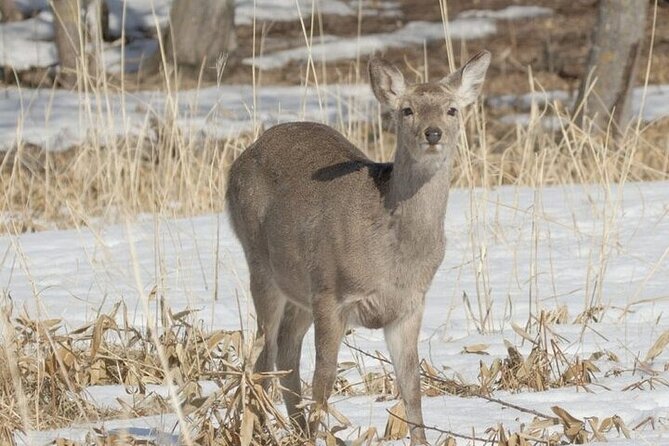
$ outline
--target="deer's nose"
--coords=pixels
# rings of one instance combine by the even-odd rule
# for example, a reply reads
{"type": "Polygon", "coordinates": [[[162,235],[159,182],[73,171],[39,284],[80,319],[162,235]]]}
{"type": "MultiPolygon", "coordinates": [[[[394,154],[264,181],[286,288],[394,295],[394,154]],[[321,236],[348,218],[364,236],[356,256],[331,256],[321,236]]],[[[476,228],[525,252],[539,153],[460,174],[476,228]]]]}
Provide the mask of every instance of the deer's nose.
{"type": "Polygon", "coordinates": [[[442,135],[442,131],[438,128],[436,127],[428,127],[425,131],[425,136],[428,143],[432,145],[437,144],[440,140],[442,135]]]}

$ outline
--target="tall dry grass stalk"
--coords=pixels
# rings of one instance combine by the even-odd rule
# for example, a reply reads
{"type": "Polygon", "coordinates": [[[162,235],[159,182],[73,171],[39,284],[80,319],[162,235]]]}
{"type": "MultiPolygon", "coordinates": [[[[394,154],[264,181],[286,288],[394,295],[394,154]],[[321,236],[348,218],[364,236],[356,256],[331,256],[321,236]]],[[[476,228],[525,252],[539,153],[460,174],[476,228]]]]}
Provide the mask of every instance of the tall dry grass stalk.
{"type": "MultiPolygon", "coordinates": [[[[171,216],[216,212],[222,210],[227,171],[234,158],[252,142],[254,132],[230,139],[197,138],[184,132],[176,122],[178,103],[169,101],[162,117],[148,116],[137,134],[112,138],[95,138],[84,144],[59,152],[52,152],[20,142],[15,149],[3,153],[0,165],[0,186],[3,192],[0,209],[3,216],[3,232],[17,233],[51,227],[71,227],[98,218],[117,223],[121,216],[154,213],[171,216]]],[[[533,106],[529,125],[509,128],[505,135],[491,134],[485,108],[478,107],[465,120],[466,138],[455,162],[453,185],[460,188],[487,187],[510,185],[537,187],[581,183],[608,185],[619,182],[665,180],[669,175],[669,154],[659,131],[654,126],[631,128],[618,140],[597,134],[595,130],[578,128],[556,103],[541,110],[533,106]],[[544,126],[549,118],[560,125],[556,130],[544,126]]],[[[374,159],[391,160],[395,137],[388,131],[382,115],[378,113],[368,121],[337,122],[333,124],[374,159]]],[[[82,118],[102,127],[109,120],[104,107],[84,111],[82,118]]],[[[95,101],[103,100],[112,87],[104,84],[95,101]]],[[[349,106],[343,98],[339,107],[349,106]]],[[[93,94],[84,92],[82,98],[93,94]]]]}

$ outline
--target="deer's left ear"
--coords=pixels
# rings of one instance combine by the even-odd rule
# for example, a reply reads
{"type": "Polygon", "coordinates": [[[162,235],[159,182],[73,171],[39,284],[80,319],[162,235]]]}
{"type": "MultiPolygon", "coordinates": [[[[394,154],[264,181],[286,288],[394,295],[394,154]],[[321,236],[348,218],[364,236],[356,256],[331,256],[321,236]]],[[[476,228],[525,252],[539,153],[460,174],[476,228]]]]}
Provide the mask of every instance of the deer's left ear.
{"type": "Polygon", "coordinates": [[[440,82],[446,85],[455,92],[459,104],[462,108],[474,102],[480,94],[487,70],[491,61],[491,54],[488,50],[483,50],[472,57],[458,70],[443,78],[440,82]]]}
{"type": "Polygon", "coordinates": [[[406,88],[403,76],[399,69],[392,64],[382,59],[374,58],[369,61],[369,71],[371,84],[374,94],[380,103],[391,108],[396,109],[399,105],[399,101],[406,88]]]}

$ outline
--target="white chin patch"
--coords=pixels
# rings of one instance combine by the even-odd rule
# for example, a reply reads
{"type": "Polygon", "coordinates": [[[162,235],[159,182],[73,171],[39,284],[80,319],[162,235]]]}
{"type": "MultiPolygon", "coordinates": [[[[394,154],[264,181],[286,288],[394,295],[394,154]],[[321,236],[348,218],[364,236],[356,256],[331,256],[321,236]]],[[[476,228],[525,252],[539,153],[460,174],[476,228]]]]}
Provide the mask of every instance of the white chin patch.
{"type": "Polygon", "coordinates": [[[424,153],[439,153],[443,151],[444,147],[444,145],[440,143],[438,144],[421,143],[421,149],[422,149],[424,153]]]}

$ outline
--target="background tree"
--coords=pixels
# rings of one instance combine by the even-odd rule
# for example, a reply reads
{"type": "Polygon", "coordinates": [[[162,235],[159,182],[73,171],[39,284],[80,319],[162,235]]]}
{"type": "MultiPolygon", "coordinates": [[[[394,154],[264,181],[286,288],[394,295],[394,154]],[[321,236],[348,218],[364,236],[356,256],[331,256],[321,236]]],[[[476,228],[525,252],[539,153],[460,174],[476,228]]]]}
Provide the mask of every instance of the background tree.
{"type": "Polygon", "coordinates": [[[101,50],[102,40],[109,40],[108,9],[105,0],[92,0],[85,2],[78,0],[51,0],[54,16],[54,36],[59,60],[60,70],[57,81],[66,87],[72,87],[80,80],[82,75],[94,74],[98,68],[98,55],[101,50]],[[85,11],[81,7],[86,7],[85,11]]]}
{"type": "Polygon", "coordinates": [[[83,32],[80,28],[82,22],[81,17],[81,11],[78,0],[52,0],[52,5],[54,17],[54,37],[58,55],[60,68],[58,78],[60,83],[65,86],[70,87],[76,84],[78,77],[78,69],[81,65],[82,59],[81,55],[84,47],[83,32]]]}
{"type": "Polygon", "coordinates": [[[584,125],[587,117],[602,129],[606,128],[611,119],[620,131],[625,128],[632,118],[632,94],[636,76],[638,61],[644,37],[648,0],[600,0],[598,6],[598,14],[585,74],[582,78],[576,103],[577,111],[577,121],[584,125]]]}
{"type": "MultiPolygon", "coordinates": [[[[234,0],[174,0],[170,13],[170,23],[163,38],[166,62],[180,67],[198,71],[205,69],[205,73],[210,77],[216,74],[215,67],[221,57],[229,57],[237,47],[234,25],[234,0]]],[[[162,55],[159,51],[149,65],[150,71],[156,71],[162,64],[162,55]]]]}
{"type": "Polygon", "coordinates": [[[3,22],[16,21],[22,20],[22,15],[20,11],[16,6],[14,0],[0,0],[0,14],[1,16],[0,20],[3,22]]]}

